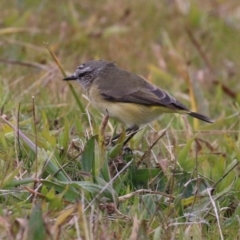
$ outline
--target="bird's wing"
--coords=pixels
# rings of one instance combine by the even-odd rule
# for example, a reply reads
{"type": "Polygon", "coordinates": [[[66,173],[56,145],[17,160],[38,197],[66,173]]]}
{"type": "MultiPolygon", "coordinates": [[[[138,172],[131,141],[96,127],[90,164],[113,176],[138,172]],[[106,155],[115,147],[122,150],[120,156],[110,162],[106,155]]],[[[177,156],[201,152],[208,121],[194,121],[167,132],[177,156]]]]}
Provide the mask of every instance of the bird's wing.
{"type": "Polygon", "coordinates": [[[95,80],[95,84],[98,86],[100,93],[104,99],[110,101],[132,103],[141,104],[149,106],[158,106],[165,107],[174,111],[181,111],[190,112],[187,107],[182,104],[166,92],[158,88],[141,77],[132,73],[119,69],[115,64],[110,64],[104,69],[99,72],[99,76],[95,80]],[[107,81],[102,81],[102,79],[107,79],[107,81]]]}
{"type": "Polygon", "coordinates": [[[116,89],[113,91],[112,87],[110,92],[110,90],[106,89],[106,91],[102,91],[101,94],[104,98],[106,100],[118,102],[123,102],[141,104],[149,106],[160,106],[172,109],[172,110],[189,112],[189,109],[184,105],[171,96],[171,95],[148,82],[144,80],[144,86],[143,84],[140,86],[136,88],[130,88],[126,86],[125,90],[121,92],[116,89]]]}

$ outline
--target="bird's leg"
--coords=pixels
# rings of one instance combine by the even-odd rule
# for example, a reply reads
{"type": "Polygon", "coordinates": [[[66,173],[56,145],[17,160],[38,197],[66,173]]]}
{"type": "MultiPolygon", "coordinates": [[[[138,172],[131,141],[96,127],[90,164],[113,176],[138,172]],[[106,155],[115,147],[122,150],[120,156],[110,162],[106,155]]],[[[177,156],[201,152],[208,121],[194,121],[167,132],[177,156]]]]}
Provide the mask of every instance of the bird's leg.
{"type": "Polygon", "coordinates": [[[136,132],[139,130],[139,126],[135,125],[132,126],[126,129],[126,131],[127,133],[136,132]]]}
{"type": "MultiPolygon", "coordinates": [[[[126,140],[124,141],[123,146],[127,144],[130,140],[137,132],[139,129],[140,128],[136,125],[135,125],[131,127],[126,129],[126,134],[128,135],[126,140]]],[[[119,134],[118,134],[112,138],[111,142],[113,143],[118,140],[119,136],[120,138],[121,133],[119,134]]]]}
{"type": "Polygon", "coordinates": [[[130,134],[124,142],[123,145],[124,146],[129,142],[134,135],[138,132],[139,128],[139,126],[135,125],[131,127],[126,130],[126,132],[130,134]]]}

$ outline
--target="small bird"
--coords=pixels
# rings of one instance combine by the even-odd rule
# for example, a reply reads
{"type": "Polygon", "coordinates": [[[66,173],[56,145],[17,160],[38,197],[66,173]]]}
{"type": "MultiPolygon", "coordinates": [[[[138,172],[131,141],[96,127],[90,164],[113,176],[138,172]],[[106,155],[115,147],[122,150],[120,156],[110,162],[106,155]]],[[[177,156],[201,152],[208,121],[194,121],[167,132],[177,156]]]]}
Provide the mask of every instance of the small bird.
{"type": "Polygon", "coordinates": [[[133,73],[124,70],[115,65],[114,63],[103,60],[93,60],[82,64],[76,69],[73,75],[62,79],[66,81],[73,80],[77,80],[84,89],[92,105],[104,114],[107,114],[111,117],[127,125],[131,129],[137,130],[140,125],[149,123],[158,118],[162,113],[174,113],[185,114],[209,123],[213,123],[214,121],[208,117],[198,113],[190,111],[187,107],[173,97],[165,91],[152,84],[141,77],[133,73]]]}

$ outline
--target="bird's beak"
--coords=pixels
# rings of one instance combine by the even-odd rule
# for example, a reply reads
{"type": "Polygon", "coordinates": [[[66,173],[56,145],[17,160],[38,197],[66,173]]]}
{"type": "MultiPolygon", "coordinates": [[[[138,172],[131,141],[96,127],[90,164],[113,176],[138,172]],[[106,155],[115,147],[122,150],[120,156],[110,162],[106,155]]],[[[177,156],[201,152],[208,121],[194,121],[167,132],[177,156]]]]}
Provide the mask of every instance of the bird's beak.
{"type": "Polygon", "coordinates": [[[66,77],[62,80],[68,81],[72,80],[76,80],[78,78],[74,75],[68,77],[66,77]]]}

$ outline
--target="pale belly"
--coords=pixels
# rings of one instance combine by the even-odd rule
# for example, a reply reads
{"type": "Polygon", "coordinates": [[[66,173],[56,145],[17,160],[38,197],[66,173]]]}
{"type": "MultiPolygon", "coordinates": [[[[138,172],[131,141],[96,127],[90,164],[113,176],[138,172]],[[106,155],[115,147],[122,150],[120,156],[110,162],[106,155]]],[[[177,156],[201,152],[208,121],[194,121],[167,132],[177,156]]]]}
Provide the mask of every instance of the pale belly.
{"type": "Polygon", "coordinates": [[[133,126],[134,125],[139,125],[146,124],[158,118],[162,113],[171,112],[173,112],[172,111],[162,107],[156,106],[147,106],[138,104],[130,103],[112,102],[104,100],[99,101],[91,101],[91,104],[103,114],[107,114],[111,117],[125,124],[129,127],[133,126]]]}

